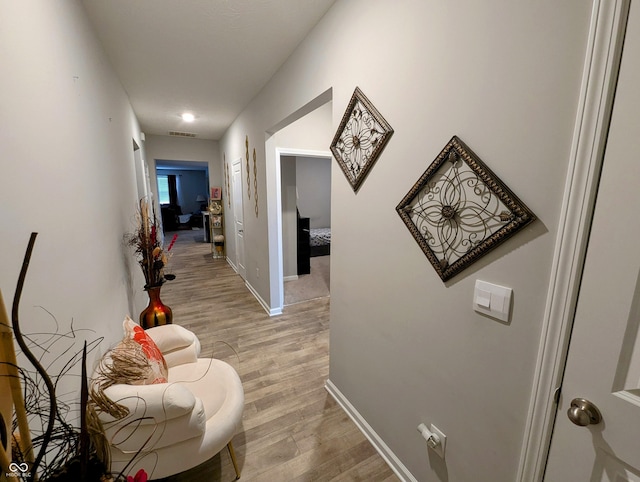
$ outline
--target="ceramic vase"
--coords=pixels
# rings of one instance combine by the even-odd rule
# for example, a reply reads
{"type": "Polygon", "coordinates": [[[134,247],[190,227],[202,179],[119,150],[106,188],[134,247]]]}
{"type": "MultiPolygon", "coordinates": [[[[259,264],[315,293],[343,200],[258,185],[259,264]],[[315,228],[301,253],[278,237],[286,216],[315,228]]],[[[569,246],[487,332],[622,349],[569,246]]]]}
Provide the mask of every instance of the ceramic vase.
{"type": "Polygon", "coordinates": [[[156,326],[164,325],[172,323],[172,312],[171,308],[163,303],[160,298],[161,285],[153,287],[145,288],[149,297],[149,305],[141,312],[139,320],[140,325],[143,329],[147,329],[156,326]]]}

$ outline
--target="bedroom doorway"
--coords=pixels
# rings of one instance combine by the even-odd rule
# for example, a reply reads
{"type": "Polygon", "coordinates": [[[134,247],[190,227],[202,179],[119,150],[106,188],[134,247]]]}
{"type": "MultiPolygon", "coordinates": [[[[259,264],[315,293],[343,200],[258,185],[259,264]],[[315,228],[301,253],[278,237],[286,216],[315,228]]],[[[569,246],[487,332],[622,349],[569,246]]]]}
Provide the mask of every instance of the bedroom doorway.
{"type": "Polygon", "coordinates": [[[330,252],[331,230],[331,157],[306,154],[302,152],[292,153],[280,152],[280,184],[282,231],[282,247],[284,306],[330,296],[330,252]]]}
{"type": "Polygon", "coordinates": [[[283,239],[281,181],[281,155],[310,157],[331,158],[332,154],[327,148],[333,136],[332,88],[329,88],[318,96],[265,131],[265,143],[268,229],[269,297],[265,302],[271,316],[282,314],[284,304],[283,239]]]}

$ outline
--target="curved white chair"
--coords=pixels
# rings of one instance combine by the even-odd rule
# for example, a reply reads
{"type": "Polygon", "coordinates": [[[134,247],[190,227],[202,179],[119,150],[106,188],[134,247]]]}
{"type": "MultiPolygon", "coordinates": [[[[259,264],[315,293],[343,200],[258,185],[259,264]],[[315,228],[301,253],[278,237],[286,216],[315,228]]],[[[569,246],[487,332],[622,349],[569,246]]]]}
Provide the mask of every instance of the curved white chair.
{"type": "Polygon", "coordinates": [[[186,471],[208,460],[227,446],[238,478],[240,474],[231,440],[240,426],[244,405],[244,394],[239,376],[231,366],[217,359],[199,358],[200,344],[195,334],[177,325],[166,325],[145,330],[162,352],[168,366],[168,383],[148,385],[115,385],[108,388],[104,392],[108,397],[129,409],[129,415],[118,420],[105,413],[99,415],[110,443],[112,474],[134,475],[141,467],[146,471],[150,479],[159,479],[186,471]]]}

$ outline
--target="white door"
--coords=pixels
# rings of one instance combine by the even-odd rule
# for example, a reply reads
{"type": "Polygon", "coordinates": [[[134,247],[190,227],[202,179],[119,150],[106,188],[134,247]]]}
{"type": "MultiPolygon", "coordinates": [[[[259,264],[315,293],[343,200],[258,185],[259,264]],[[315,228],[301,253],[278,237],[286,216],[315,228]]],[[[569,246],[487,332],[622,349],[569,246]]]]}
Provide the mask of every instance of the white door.
{"type": "Polygon", "coordinates": [[[244,252],[244,236],[243,213],[243,196],[241,160],[237,160],[232,163],[232,184],[233,194],[234,216],[234,229],[236,253],[236,265],[238,272],[243,279],[246,279],[246,272],[244,252]]]}
{"type": "MultiPolygon", "coordinates": [[[[545,476],[546,482],[640,482],[640,2],[632,0],[620,71],[598,194],[563,382],[545,476]],[[584,426],[575,425],[568,416],[572,399],[587,399],[600,411],[602,421],[584,426]]],[[[589,409],[576,402],[571,418],[580,423],[596,421],[588,415],[589,409]]]]}

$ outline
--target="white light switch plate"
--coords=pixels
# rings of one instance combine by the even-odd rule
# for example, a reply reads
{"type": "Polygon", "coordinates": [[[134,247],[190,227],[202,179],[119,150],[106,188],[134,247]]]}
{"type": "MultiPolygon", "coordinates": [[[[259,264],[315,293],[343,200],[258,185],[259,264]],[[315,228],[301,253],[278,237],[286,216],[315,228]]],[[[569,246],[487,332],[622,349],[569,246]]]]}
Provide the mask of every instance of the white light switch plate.
{"type": "Polygon", "coordinates": [[[512,294],[512,289],[510,288],[497,285],[476,279],[473,301],[473,309],[478,312],[502,321],[508,322],[510,313],[512,294]]]}

